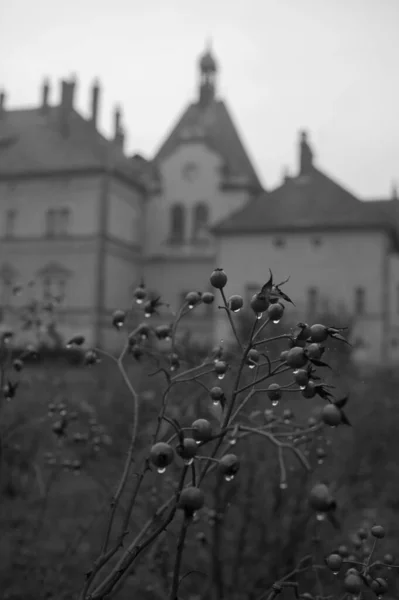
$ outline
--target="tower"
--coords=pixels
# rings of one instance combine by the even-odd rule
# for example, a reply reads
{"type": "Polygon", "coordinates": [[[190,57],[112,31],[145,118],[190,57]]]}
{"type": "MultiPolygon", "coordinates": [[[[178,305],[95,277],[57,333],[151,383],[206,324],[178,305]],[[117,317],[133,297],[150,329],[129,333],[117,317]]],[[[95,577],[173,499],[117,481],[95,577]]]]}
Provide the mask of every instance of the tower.
{"type": "Polygon", "coordinates": [[[199,69],[200,73],[199,84],[199,105],[204,108],[210,104],[215,98],[216,82],[218,67],[212,53],[210,44],[209,42],[206,49],[199,60],[199,69]]]}

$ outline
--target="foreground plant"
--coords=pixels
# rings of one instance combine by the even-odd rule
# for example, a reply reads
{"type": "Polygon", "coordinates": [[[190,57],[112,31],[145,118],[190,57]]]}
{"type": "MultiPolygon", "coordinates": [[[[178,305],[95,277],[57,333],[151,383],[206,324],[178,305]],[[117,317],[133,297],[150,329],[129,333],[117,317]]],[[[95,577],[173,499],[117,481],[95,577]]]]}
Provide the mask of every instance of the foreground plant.
{"type": "MultiPolygon", "coordinates": [[[[288,488],[286,460],[289,453],[307,472],[313,469],[311,447],[326,427],[351,426],[344,410],[349,398],[335,398],[332,386],[323,381],[319,372],[329,367],[324,358],[325,343],[331,338],[347,343],[341,329],[329,325],[300,323],[288,333],[263,337],[268,327],[272,328],[284,318],[288,305],[293,303],[281,288],[285,282],[275,284],[272,274],[251,300],[252,326],[247,341],[240,338],[234,315],[244,308],[244,299],[238,295],[226,296],[227,274],[221,269],[215,269],[209,280],[221,297],[223,310],[231,326],[234,343],[233,354],[229,354],[222,344],[198,365],[184,370],[185,357],[179,346],[177,335],[180,322],[187,314],[203,303],[212,304],[216,297],[210,292],[190,291],[171,324],[151,325],[151,320],[164,305],[160,298],[150,299],[143,281],[134,292],[135,303],[143,309],[145,320],[132,331],[127,331],[128,313],[116,310],[111,323],[124,337],[124,346],[117,359],[98,348],[84,348],[84,362],[94,368],[103,354],[114,361],[132,397],[133,415],[129,448],[119,483],[112,498],[101,551],[87,575],[79,600],[96,600],[114,597],[134,571],[139,560],[157,541],[173,521],[180,524],[173,569],[163,596],[175,600],[180,597],[180,584],[187,574],[181,572],[185,544],[191,525],[207,505],[205,482],[216,476],[218,485],[226,485],[240,475],[240,451],[253,435],[274,446],[278,457],[281,491],[288,488]],[[138,464],[137,442],[140,407],[140,398],[127,373],[127,362],[142,361],[144,357],[157,363],[156,375],[165,378],[165,388],[159,403],[159,414],[154,428],[151,446],[138,464]],[[144,479],[160,477],[169,472],[178,473],[174,491],[168,500],[161,505],[133,539],[129,539],[129,529],[144,479]],[[199,416],[188,424],[169,412],[170,392],[176,385],[194,383],[207,392],[210,407],[217,411],[218,419],[199,416]],[[325,403],[318,419],[311,417],[306,423],[298,422],[289,408],[279,418],[272,410],[290,394],[309,399],[317,397],[325,403]],[[246,410],[253,398],[260,394],[264,400],[264,409],[248,418],[246,410]],[[269,359],[268,347],[276,340],[285,340],[287,347],[276,359],[269,359]],[[127,507],[118,528],[115,517],[123,497],[127,507]],[[282,374],[291,374],[289,383],[277,382],[282,374]],[[168,350],[162,353],[157,346],[157,342],[168,343],[168,350]],[[134,466],[135,484],[128,486],[133,476],[134,466]],[[225,382],[232,379],[231,390],[225,382]],[[170,429],[164,432],[165,422],[170,429]]],[[[328,556],[325,564],[319,564],[314,557],[306,557],[294,571],[262,593],[261,598],[274,598],[292,587],[297,597],[312,598],[309,593],[300,589],[295,579],[299,572],[310,569],[317,579],[320,568],[338,572],[345,563],[356,563],[337,551],[328,556]]],[[[374,578],[370,558],[347,572],[341,591],[357,598],[365,586],[381,598],[388,586],[382,577],[374,578]]],[[[336,511],[337,504],[328,483],[317,481],[309,491],[309,504],[318,525],[339,527],[336,511]]],[[[213,570],[204,575],[206,582],[200,599],[226,597],[223,576],[213,570]]],[[[68,347],[84,347],[86,342],[80,334],[67,342],[68,347]]],[[[323,462],[326,450],[318,445],[315,456],[318,465],[323,462]]],[[[377,525],[371,530],[375,538],[382,537],[382,530],[377,525]]]]}

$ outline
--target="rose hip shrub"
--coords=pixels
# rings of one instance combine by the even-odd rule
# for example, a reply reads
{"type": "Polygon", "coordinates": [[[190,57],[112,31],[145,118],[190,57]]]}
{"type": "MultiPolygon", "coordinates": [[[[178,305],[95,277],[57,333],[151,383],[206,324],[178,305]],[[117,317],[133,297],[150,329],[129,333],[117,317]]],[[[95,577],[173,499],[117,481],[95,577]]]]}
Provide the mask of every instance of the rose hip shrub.
{"type": "MultiPolygon", "coordinates": [[[[353,397],[334,388],[335,373],[328,378],[330,343],[347,344],[344,330],[332,321],[301,322],[291,330],[276,334],[293,301],[271,277],[248,304],[253,316],[248,338],[242,337],[237,318],[246,305],[238,294],[226,295],[229,283],[223,269],[216,269],[209,277],[216,293],[191,291],[175,316],[159,321],[159,313],[166,311],[161,298],[149,298],[143,282],[133,295],[143,317],[132,331],[128,326],[128,312],[115,310],[111,325],[120,332],[122,351],[117,359],[96,348],[89,348],[80,333],[67,342],[68,348],[82,348],[84,367],[95,377],[109,360],[119,372],[118,391],[122,384],[129,395],[129,440],[124,445],[124,457],[119,480],[110,486],[106,477],[106,458],[110,450],[99,453],[99,482],[102,468],[112,498],[96,523],[96,550],[94,559],[81,557],[82,566],[87,564],[77,598],[86,599],[121,597],[175,598],[251,598],[300,597],[304,598],[349,597],[388,597],[395,589],[395,551],[389,544],[390,532],[377,512],[365,521],[361,512],[348,528],[338,470],[332,462],[338,440],[337,456],[356,428],[356,411],[351,411],[353,397]],[[186,346],[179,335],[181,321],[201,304],[216,304],[229,321],[232,329],[232,344],[221,343],[196,365],[187,360],[186,346]],[[149,402],[137,376],[130,373],[133,364],[150,376],[156,396],[149,402]]],[[[52,430],[60,450],[68,447],[74,435],[58,406],[50,409],[55,419],[52,430]]],[[[67,568],[58,565],[51,582],[49,575],[40,586],[59,597],[72,597],[65,594],[67,568]],[[63,576],[62,587],[55,589],[57,574],[63,576]]],[[[357,464],[353,458],[349,474],[357,464]]]]}

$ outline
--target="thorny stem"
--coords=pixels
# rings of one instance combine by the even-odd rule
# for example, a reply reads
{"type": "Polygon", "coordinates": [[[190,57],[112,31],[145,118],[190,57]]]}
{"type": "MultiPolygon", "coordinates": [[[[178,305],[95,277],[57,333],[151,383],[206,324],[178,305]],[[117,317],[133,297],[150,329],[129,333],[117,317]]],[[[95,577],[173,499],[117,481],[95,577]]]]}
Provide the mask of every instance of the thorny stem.
{"type": "Polygon", "coordinates": [[[188,527],[191,521],[191,517],[186,513],[183,520],[181,527],[177,545],[176,556],[173,572],[172,583],[171,590],[169,596],[169,600],[177,600],[177,596],[179,584],[181,564],[182,560],[184,546],[187,533],[188,527]]]}
{"type": "Polygon", "coordinates": [[[180,494],[183,488],[188,466],[185,466],[182,470],[180,481],[177,488],[176,494],[171,497],[157,512],[155,516],[149,520],[141,531],[127,548],[124,554],[109,574],[103,581],[87,598],[87,600],[99,600],[111,592],[118,581],[129,568],[137,557],[163,532],[173,519],[175,515],[180,494]],[[175,500],[174,504],[164,522],[159,525],[149,536],[146,541],[141,543],[142,539],[155,521],[173,501],[175,500]]]}

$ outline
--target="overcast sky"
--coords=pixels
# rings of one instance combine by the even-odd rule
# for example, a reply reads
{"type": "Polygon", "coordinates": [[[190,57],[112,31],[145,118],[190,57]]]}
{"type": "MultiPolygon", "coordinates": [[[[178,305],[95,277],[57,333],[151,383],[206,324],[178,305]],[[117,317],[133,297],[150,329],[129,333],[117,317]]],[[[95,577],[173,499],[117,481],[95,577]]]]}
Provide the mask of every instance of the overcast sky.
{"type": "Polygon", "coordinates": [[[0,3],[0,83],[7,91],[9,108],[36,104],[39,100],[41,80],[48,75],[53,83],[52,101],[59,99],[59,78],[75,73],[78,77],[77,104],[83,113],[88,112],[90,83],[97,75],[102,83],[101,126],[110,132],[113,104],[122,104],[128,136],[128,149],[151,156],[185,106],[197,93],[197,59],[208,37],[212,37],[214,50],[220,65],[219,93],[227,102],[264,185],[271,187],[279,183],[285,164],[295,171],[297,131],[302,128],[309,129],[318,165],[357,193],[365,197],[388,196],[394,179],[399,182],[399,0],[41,0],[6,0],[0,3]]]}

